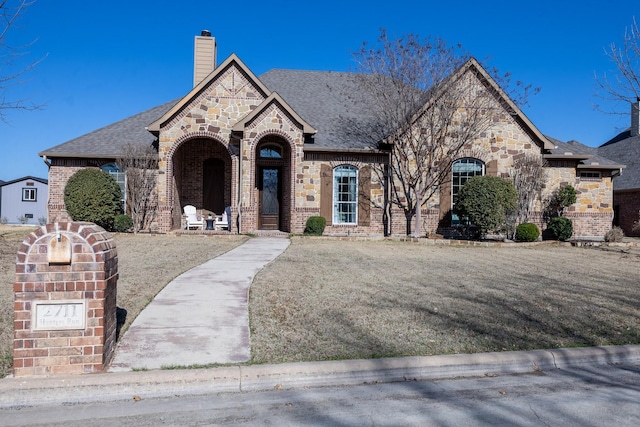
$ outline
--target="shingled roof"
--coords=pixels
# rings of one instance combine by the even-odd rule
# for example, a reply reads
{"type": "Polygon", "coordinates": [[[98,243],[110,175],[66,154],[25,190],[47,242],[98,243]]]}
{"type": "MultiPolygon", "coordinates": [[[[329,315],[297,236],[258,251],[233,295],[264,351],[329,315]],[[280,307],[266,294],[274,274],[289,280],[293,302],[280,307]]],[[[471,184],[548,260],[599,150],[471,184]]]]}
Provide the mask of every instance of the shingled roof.
{"type": "Polygon", "coordinates": [[[117,122],[43,151],[39,153],[40,156],[55,157],[86,158],[115,158],[121,155],[125,146],[129,144],[145,146],[151,146],[157,138],[145,129],[148,125],[172,107],[178,101],[174,100],[117,122]]]}
{"type": "Polygon", "coordinates": [[[614,190],[621,190],[640,189],[640,136],[630,137],[629,131],[627,130],[601,146],[597,150],[598,154],[619,162],[626,165],[624,172],[619,177],[614,180],[614,190]]]}
{"type": "Polygon", "coordinates": [[[355,139],[341,129],[340,123],[350,120],[363,121],[369,120],[371,116],[369,105],[359,87],[356,74],[343,72],[312,71],[273,69],[258,78],[272,91],[276,92],[302,117],[312,125],[318,131],[314,138],[314,145],[319,147],[349,149],[360,149],[368,147],[368,142],[355,139]]]}

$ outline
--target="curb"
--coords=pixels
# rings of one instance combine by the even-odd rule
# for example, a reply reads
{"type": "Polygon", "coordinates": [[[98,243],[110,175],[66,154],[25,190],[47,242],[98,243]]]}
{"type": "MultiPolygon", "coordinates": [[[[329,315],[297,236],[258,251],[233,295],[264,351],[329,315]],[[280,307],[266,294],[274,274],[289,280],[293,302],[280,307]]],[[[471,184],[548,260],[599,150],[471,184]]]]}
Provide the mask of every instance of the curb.
{"type": "Polygon", "coordinates": [[[80,403],[130,400],[136,398],[152,398],[268,390],[410,381],[419,381],[479,376],[491,376],[557,369],[573,368],[587,365],[640,364],[640,345],[581,348],[483,353],[359,360],[290,363],[271,365],[248,365],[186,370],[167,370],[94,374],[74,376],[4,378],[0,382],[0,408],[48,405],[62,403],[80,403]]]}

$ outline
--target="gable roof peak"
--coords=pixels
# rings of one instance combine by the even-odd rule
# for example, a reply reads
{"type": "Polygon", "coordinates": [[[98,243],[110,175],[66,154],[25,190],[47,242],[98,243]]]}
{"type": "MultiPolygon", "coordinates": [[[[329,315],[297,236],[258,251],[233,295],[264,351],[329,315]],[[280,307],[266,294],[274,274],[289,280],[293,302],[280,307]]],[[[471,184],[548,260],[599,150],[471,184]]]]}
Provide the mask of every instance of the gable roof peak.
{"type": "Polygon", "coordinates": [[[244,63],[234,52],[228,57],[206,77],[199,83],[166,113],[155,121],[147,126],[147,130],[152,133],[157,134],[162,126],[177,114],[202,91],[213,81],[226,71],[229,67],[234,66],[241,70],[256,87],[267,97],[272,93],[244,63]]]}

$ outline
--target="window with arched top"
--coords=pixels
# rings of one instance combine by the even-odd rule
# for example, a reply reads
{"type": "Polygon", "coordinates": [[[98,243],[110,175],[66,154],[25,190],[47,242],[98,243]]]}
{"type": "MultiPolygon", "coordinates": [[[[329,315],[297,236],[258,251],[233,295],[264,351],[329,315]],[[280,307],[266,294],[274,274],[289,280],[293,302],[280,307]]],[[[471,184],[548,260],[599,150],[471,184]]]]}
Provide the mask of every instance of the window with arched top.
{"type": "Polygon", "coordinates": [[[333,173],[333,224],[357,224],[358,192],[358,171],[356,167],[347,165],[344,165],[334,168],[333,173]]]}
{"type": "MultiPolygon", "coordinates": [[[[463,158],[453,162],[452,167],[451,196],[451,208],[453,212],[460,190],[469,179],[477,176],[481,176],[485,175],[485,163],[479,160],[472,158],[463,158]]],[[[452,224],[459,224],[459,218],[455,213],[452,213],[452,224]]]]}
{"type": "Polygon", "coordinates": [[[267,144],[269,145],[264,145],[260,148],[259,155],[260,158],[274,159],[278,159],[282,158],[282,147],[274,144],[267,144]]]}

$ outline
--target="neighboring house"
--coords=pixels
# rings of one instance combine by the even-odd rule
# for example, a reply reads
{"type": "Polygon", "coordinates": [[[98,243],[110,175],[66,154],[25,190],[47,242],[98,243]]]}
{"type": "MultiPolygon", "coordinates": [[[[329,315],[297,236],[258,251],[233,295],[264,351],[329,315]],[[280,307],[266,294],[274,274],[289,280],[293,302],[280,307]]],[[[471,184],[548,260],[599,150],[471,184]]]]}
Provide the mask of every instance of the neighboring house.
{"type": "Polygon", "coordinates": [[[614,181],[614,208],[615,212],[614,223],[620,226],[628,236],[640,236],[640,230],[633,231],[634,222],[638,221],[640,210],[640,100],[631,104],[631,126],[598,148],[598,153],[603,156],[626,165],[623,174],[614,181]]]}
{"type": "Polygon", "coordinates": [[[47,215],[48,180],[29,176],[17,179],[7,182],[0,182],[0,220],[5,221],[10,224],[27,224],[38,225],[43,217],[46,221],[47,215]]]}
{"type": "MultiPolygon", "coordinates": [[[[404,235],[406,228],[405,216],[400,209],[392,209],[388,220],[380,207],[388,189],[372,170],[389,162],[389,153],[381,149],[373,149],[340,128],[345,118],[367,118],[368,106],[358,100],[359,87],[352,73],[301,71],[274,69],[258,77],[234,54],[216,67],[214,38],[204,34],[195,39],[194,88],[182,98],[128,118],[39,153],[49,165],[50,196],[48,208],[50,220],[70,220],[64,205],[63,191],[69,177],[81,168],[94,166],[117,174],[116,160],[128,143],[157,147],[159,158],[156,189],[158,201],[154,230],[164,233],[183,227],[183,206],[192,204],[202,213],[214,212],[219,214],[230,205],[232,231],[247,232],[267,229],[298,233],[303,231],[308,216],[320,215],[327,219],[327,234],[384,234],[386,220],[392,233],[404,235]]],[[[454,159],[449,182],[445,183],[423,209],[424,231],[430,233],[449,229],[450,211],[457,192],[469,177],[485,174],[508,177],[515,157],[530,153],[548,161],[544,197],[548,196],[562,184],[572,184],[579,192],[578,202],[565,214],[574,221],[575,237],[601,239],[612,226],[612,179],[619,174],[621,166],[586,152],[581,144],[572,145],[549,139],[539,131],[479,64],[472,58],[459,71],[494,93],[496,114],[495,124],[454,159]]],[[[534,221],[543,226],[542,204],[538,203],[534,221]]]]}

